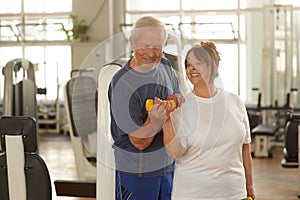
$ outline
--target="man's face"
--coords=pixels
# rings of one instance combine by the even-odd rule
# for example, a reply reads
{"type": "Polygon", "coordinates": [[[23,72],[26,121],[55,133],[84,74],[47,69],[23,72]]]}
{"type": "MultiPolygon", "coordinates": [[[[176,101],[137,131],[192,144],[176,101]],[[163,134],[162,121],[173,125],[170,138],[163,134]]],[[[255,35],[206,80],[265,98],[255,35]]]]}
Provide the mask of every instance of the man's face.
{"type": "Polygon", "coordinates": [[[134,53],[134,61],[137,66],[137,67],[141,67],[149,69],[151,69],[157,65],[160,61],[162,56],[164,41],[165,37],[164,32],[162,29],[148,28],[143,28],[138,31],[137,35],[136,40],[131,39],[131,45],[133,49],[134,53]]]}

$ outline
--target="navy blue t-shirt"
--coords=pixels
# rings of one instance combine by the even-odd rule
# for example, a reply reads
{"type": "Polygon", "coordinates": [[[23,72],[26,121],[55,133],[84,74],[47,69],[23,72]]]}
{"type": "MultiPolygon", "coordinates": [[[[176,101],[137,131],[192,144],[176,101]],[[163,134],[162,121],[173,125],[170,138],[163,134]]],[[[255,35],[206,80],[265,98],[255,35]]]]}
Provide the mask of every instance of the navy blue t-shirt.
{"type": "Polygon", "coordinates": [[[174,170],[173,160],[167,153],[164,147],[163,140],[163,131],[161,130],[156,134],[150,146],[143,151],[139,150],[131,144],[128,135],[142,126],[146,120],[148,115],[145,106],[146,99],[153,99],[158,96],[161,99],[166,99],[170,94],[181,93],[176,73],[167,59],[162,58],[160,64],[154,69],[146,73],[140,73],[136,71],[129,66],[130,61],[127,62],[113,77],[109,87],[109,94],[111,117],[111,133],[114,140],[113,149],[114,147],[116,166],[117,170],[138,176],[145,177],[153,177],[166,175],[174,170]]]}

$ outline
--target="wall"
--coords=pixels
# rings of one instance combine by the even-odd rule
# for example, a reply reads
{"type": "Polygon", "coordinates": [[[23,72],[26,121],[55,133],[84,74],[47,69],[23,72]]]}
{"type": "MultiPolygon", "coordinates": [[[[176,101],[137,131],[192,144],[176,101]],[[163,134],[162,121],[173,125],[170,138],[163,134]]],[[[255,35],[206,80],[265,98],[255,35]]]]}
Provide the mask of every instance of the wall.
{"type": "Polygon", "coordinates": [[[88,0],[84,1],[80,0],[73,0],[73,14],[77,16],[80,19],[85,19],[90,26],[88,33],[90,37],[90,41],[82,43],[80,42],[74,42],[72,45],[72,68],[77,68],[81,66],[83,61],[88,55],[97,45],[106,40],[115,34],[120,32],[119,25],[123,20],[124,16],[123,1],[115,0],[88,0]]]}

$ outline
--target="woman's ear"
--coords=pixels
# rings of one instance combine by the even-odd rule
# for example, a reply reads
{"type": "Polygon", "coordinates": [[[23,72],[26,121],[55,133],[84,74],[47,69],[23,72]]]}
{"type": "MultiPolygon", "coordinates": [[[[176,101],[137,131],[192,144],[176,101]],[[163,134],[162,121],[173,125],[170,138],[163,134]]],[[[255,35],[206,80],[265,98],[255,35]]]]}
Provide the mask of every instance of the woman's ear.
{"type": "Polygon", "coordinates": [[[213,75],[215,79],[219,74],[218,71],[218,66],[216,65],[214,65],[214,75],[213,75]]]}

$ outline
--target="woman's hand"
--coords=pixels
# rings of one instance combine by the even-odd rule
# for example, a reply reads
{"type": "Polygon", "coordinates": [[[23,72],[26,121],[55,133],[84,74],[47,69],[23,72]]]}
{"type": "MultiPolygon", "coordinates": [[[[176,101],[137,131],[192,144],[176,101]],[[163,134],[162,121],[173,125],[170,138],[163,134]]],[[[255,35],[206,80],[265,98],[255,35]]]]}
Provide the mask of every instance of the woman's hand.
{"type": "Polygon", "coordinates": [[[181,94],[171,94],[173,95],[169,95],[167,98],[167,100],[174,100],[176,103],[176,107],[181,107],[185,101],[185,97],[181,94]]]}

